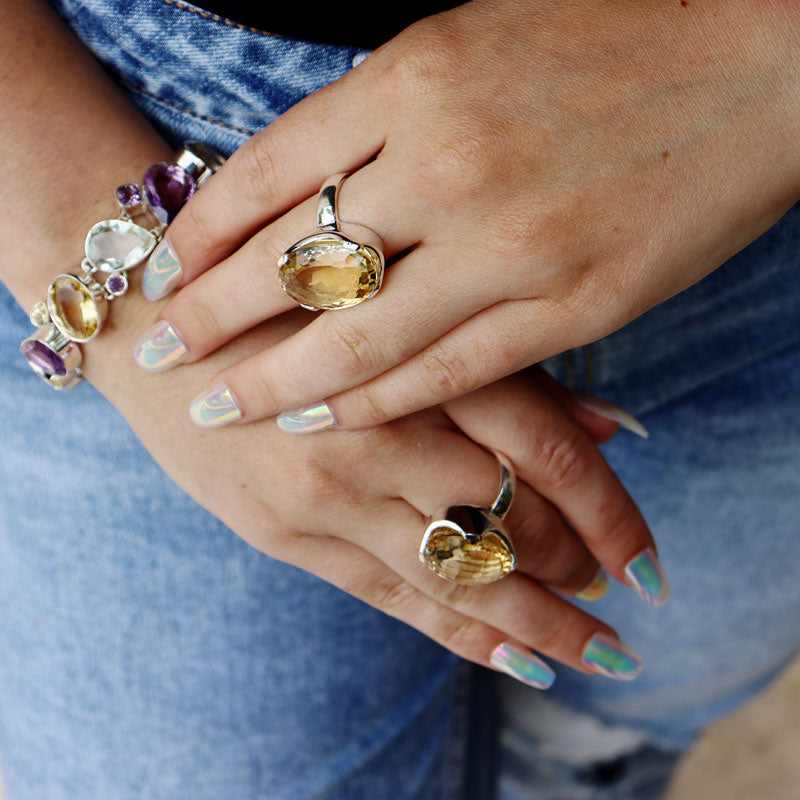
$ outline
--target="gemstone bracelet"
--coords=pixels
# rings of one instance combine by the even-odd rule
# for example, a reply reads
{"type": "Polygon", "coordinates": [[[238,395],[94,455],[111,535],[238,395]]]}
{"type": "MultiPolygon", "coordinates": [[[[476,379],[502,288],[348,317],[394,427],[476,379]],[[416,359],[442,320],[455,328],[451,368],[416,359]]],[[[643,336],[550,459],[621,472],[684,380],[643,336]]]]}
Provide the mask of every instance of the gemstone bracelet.
{"type": "Polygon", "coordinates": [[[85,240],[85,257],[80,265],[81,275],[66,273],[57,276],[50,284],[46,299],[35,304],[30,314],[30,321],[38,329],[21,343],[20,350],[35,374],[58,390],[72,389],[83,377],[81,370],[82,354],[79,344],[91,340],[101,329],[106,318],[109,302],[126,293],[128,286],[127,271],[140,265],[150,254],[163,236],[165,230],[192,195],[226,160],[213,147],[197,142],[187,142],[177,153],[173,162],[161,162],[149,167],[140,185],[131,183],[116,188],[116,199],[120,209],[117,218],[102,220],[91,228],[85,240]],[[134,217],[141,223],[149,218],[149,228],[134,222],[134,217]]]}

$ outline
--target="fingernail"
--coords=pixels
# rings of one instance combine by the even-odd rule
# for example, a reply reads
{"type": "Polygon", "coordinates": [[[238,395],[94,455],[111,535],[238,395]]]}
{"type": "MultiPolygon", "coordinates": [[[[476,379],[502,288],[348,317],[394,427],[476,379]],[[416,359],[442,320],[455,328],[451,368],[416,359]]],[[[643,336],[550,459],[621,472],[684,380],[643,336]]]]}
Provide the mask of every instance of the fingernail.
{"type": "Polygon", "coordinates": [[[608,575],[601,566],[592,581],[581,591],[574,596],[581,600],[591,602],[598,600],[607,593],[609,584],[608,575]]]}
{"type": "Polygon", "coordinates": [[[187,348],[171,325],[167,322],[162,320],[157,323],[142,337],[134,350],[134,358],[138,366],[146,372],[157,373],[165,371],[173,367],[185,359],[188,354],[187,348]]]}
{"type": "Polygon", "coordinates": [[[222,384],[205,391],[198,395],[190,404],[189,413],[192,420],[198,426],[207,428],[220,427],[241,418],[242,414],[239,406],[230,388],[222,384]]]}
{"type": "Polygon", "coordinates": [[[653,606],[657,607],[666,603],[670,596],[670,586],[665,573],[653,549],[649,548],[628,563],[624,571],[632,586],[644,601],[653,606]]]}
{"type": "Polygon", "coordinates": [[[512,677],[533,687],[544,690],[551,687],[555,679],[555,674],[552,669],[528,649],[520,647],[510,642],[506,642],[495,648],[490,657],[490,663],[512,677]]]}
{"type": "Polygon", "coordinates": [[[643,666],[643,660],[634,650],[616,638],[599,632],[591,638],[584,649],[581,660],[584,665],[604,676],[619,680],[633,680],[641,673],[643,666]]]}
{"type": "Polygon", "coordinates": [[[649,438],[649,433],[640,422],[630,414],[619,407],[605,400],[587,394],[575,393],[574,397],[577,404],[602,417],[616,422],[622,427],[643,438],[649,438]]]}
{"type": "Polygon", "coordinates": [[[174,250],[165,237],[155,249],[150,257],[142,278],[141,288],[144,295],[149,301],[155,301],[167,295],[179,282],[182,272],[181,264],[174,250]]]}
{"type": "Polygon", "coordinates": [[[292,434],[303,434],[317,432],[336,425],[336,421],[329,407],[322,401],[321,403],[283,412],[277,416],[278,427],[284,432],[292,434]]]}

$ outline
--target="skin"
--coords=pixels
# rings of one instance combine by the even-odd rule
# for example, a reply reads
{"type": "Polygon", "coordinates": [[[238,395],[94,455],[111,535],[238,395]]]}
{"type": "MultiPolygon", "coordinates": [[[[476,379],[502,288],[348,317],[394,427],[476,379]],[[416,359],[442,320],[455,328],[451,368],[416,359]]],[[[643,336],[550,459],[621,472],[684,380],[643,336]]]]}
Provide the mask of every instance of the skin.
{"type": "Polygon", "coordinates": [[[168,236],[183,268],[179,291],[160,314],[178,329],[194,362],[264,319],[294,306],[275,281],[260,289],[282,251],[314,230],[316,194],[328,175],[351,172],[340,193],[341,217],[380,232],[391,264],[379,295],[349,310],[321,313],[297,334],[213,375],[239,398],[244,420],[255,420],[325,400],[341,428],[373,426],[463,394],[563,350],[598,339],[704,277],[777,221],[800,196],[797,132],[800,128],[800,6],[783,2],[630,2],[477,0],[409,27],[340,80],[308,98],[251,140],[234,155],[207,191],[180,214],[168,236]]]}
{"type": "MultiPolygon", "coordinates": [[[[476,394],[381,427],[352,432],[339,431],[300,440],[284,436],[271,420],[214,431],[199,431],[185,412],[185,399],[207,384],[214,373],[276,345],[305,328],[308,315],[294,311],[253,327],[202,361],[158,377],[137,371],[130,356],[142,322],[153,322],[161,309],[140,296],[140,270],[131,272],[131,291],[112,305],[102,333],[83,348],[86,378],[121,412],[146,447],[175,483],[260,551],[313,573],[416,628],[465,658],[489,666],[489,654],[501,642],[514,640],[580,670],[583,646],[597,631],[615,635],[611,627],[572,605],[553,589],[570,595],[587,585],[602,562],[622,582],[625,562],[655,543],[640,513],[595,446],[612,435],[617,426],[578,407],[571,395],[538,370],[516,376],[476,394]],[[520,488],[508,522],[520,562],[519,570],[493,586],[467,589],[441,580],[418,561],[416,553],[426,515],[453,501],[487,505],[497,492],[498,468],[485,446],[507,451],[519,470],[520,488]]],[[[8,159],[0,194],[0,216],[4,221],[4,246],[0,251],[0,277],[24,309],[41,299],[50,280],[70,262],[76,270],[86,231],[98,220],[114,215],[112,188],[142,174],[151,163],[170,158],[170,150],[45,5],[33,2],[8,7],[0,39],[0,124],[14,157],[8,159]],[[55,174],[65,191],[53,192],[55,174]]]]}

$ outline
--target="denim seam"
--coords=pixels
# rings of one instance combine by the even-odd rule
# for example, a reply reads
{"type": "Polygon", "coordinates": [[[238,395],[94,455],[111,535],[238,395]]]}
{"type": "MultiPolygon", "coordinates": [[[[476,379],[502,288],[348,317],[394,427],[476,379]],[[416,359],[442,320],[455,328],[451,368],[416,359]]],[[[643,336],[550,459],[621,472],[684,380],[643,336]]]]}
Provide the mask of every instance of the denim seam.
{"type": "MultiPolygon", "coordinates": [[[[152,92],[140,85],[129,79],[124,77],[120,77],[121,81],[134,90],[151,97],[159,101],[196,118],[214,124],[251,136],[255,134],[255,131],[238,127],[227,122],[204,115],[198,113],[173,101],[152,92]]],[[[172,2],[172,0],[164,0],[164,2],[172,2]]]]}
{"type": "Polygon", "coordinates": [[[166,4],[174,6],[181,10],[189,12],[219,23],[263,36],[274,38],[286,38],[278,34],[268,32],[257,28],[244,25],[215,14],[195,8],[179,0],[163,0],[166,4]]]}

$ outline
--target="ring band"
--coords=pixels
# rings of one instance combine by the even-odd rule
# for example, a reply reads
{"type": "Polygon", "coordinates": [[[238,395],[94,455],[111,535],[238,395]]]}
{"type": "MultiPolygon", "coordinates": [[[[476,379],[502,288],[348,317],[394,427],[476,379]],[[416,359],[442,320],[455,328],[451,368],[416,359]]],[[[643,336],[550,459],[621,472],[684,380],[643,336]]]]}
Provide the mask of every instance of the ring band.
{"type": "Polygon", "coordinates": [[[475,585],[491,583],[500,579],[515,569],[516,557],[513,546],[503,522],[512,504],[516,486],[515,472],[510,459],[502,453],[494,451],[501,468],[501,486],[497,497],[489,508],[466,505],[450,506],[429,522],[422,539],[419,550],[419,559],[441,577],[464,585],[475,585]]]}
{"type": "Polygon", "coordinates": [[[278,261],[278,275],[282,289],[304,308],[312,310],[334,310],[353,306],[375,295],[381,287],[385,263],[381,240],[377,233],[360,224],[348,223],[348,227],[356,228],[365,234],[361,242],[349,237],[343,232],[338,214],[338,196],[347,173],[339,173],[325,181],[319,193],[316,232],[298,241],[285,251],[278,261]]]}

